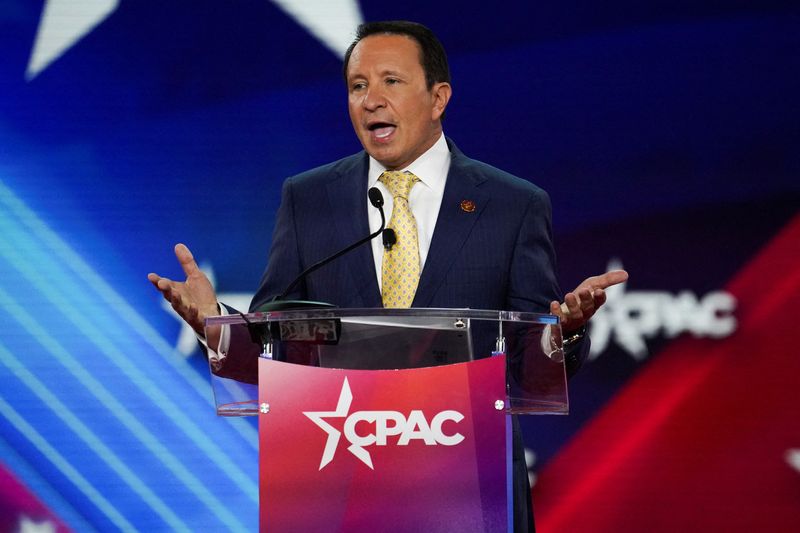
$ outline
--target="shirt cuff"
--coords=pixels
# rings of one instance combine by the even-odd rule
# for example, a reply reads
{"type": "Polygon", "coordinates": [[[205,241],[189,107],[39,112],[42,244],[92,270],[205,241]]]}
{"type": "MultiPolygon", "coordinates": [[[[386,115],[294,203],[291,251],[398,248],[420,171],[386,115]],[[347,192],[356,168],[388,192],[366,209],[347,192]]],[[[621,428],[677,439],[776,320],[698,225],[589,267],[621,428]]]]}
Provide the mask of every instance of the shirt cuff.
{"type": "MultiPolygon", "coordinates": [[[[196,333],[198,340],[205,348],[209,362],[213,370],[217,371],[221,369],[230,347],[230,325],[221,325],[220,337],[218,345],[213,349],[209,346],[205,337],[196,333]]],[[[220,316],[226,316],[229,314],[226,306],[217,304],[220,311],[220,316]]]]}

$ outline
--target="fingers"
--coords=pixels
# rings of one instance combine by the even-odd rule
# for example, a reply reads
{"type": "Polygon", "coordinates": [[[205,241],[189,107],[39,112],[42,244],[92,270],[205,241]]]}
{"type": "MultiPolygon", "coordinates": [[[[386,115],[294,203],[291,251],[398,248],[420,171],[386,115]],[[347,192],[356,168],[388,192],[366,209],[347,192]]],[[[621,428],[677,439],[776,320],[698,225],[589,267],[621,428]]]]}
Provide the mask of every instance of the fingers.
{"type": "Polygon", "coordinates": [[[559,316],[563,329],[567,331],[583,326],[607,300],[607,295],[604,289],[617,284],[625,282],[628,278],[628,273],[623,270],[613,270],[601,275],[588,278],[573,291],[564,295],[564,302],[560,304],[556,301],[550,303],[550,313],[559,316]]]}
{"type": "Polygon", "coordinates": [[[198,267],[190,250],[184,244],[180,243],[175,245],[175,254],[184,272],[188,278],[196,275],[200,272],[198,267]]]}
{"type": "Polygon", "coordinates": [[[162,277],[154,273],[149,273],[147,277],[148,279],[155,287],[158,290],[168,299],[165,291],[170,290],[171,286],[171,281],[167,278],[162,277]]]}
{"type": "MultiPolygon", "coordinates": [[[[583,290],[588,290],[593,294],[599,290],[603,290],[607,288],[627,281],[628,277],[628,273],[623,270],[613,270],[597,276],[592,276],[584,280],[575,290],[576,293],[583,290]]],[[[603,297],[603,303],[605,302],[604,295],[603,297]]]]}
{"type": "Polygon", "coordinates": [[[189,296],[185,292],[185,284],[179,282],[175,282],[167,278],[153,274],[149,274],[148,278],[161,293],[164,298],[179,315],[191,325],[197,324],[200,320],[200,314],[198,309],[189,296]]]}
{"type": "Polygon", "coordinates": [[[175,248],[175,254],[187,278],[185,282],[178,282],[154,273],[149,273],[147,277],[170,305],[194,330],[202,335],[204,326],[204,318],[209,314],[218,314],[216,296],[207,278],[199,269],[189,249],[184,244],[177,244],[175,248]]]}
{"type": "Polygon", "coordinates": [[[570,316],[581,316],[584,312],[594,308],[594,299],[592,290],[581,288],[566,294],[564,303],[568,310],[570,316]]]}
{"type": "Polygon", "coordinates": [[[590,280],[594,281],[591,284],[592,288],[599,288],[604,289],[617,284],[627,281],[628,277],[628,273],[624,270],[613,270],[592,278],[587,279],[584,283],[588,282],[590,280]]]}
{"type": "Polygon", "coordinates": [[[154,273],[149,273],[147,276],[148,280],[157,288],[158,288],[158,280],[162,278],[161,277],[154,273]]]}
{"type": "Polygon", "coordinates": [[[582,289],[575,292],[578,305],[581,311],[590,309],[594,307],[594,300],[593,291],[588,289],[582,289]]]}
{"type": "Polygon", "coordinates": [[[180,285],[167,278],[159,276],[153,272],[147,275],[148,279],[171,305],[178,311],[178,307],[183,307],[183,299],[180,290],[180,285]]]}
{"type": "Polygon", "coordinates": [[[602,289],[597,288],[593,293],[594,303],[595,310],[605,304],[607,297],[606,292],[602,289]]]}
{"type": "Polygon", "coordinates": [[[585,324],[593,315],[598,307],[605,302],[605,292],[601,289],[590,290],[586,288],[580,288],[573,292],[566,294],[562,305],[555,301],[551,302],[550,307],[551,313],[559,316],[563,328],[568,331],[579,327],[585,324]]]}
{"type": "Polygon", "coordinates": [[[167,278],[159,276],[153,273],[148,274],[148,279],[162,295],[164,298],[172,303],[175,294],[175,290],[174,282],[167,278]]]}
{"type": "Polygon", "coordinates": [[[574,313],[579,310],[579,302],[578,298],[574,292],[570,292],[565,295],[564,300],[564,306],[566,306],[567,310],[565,314],[569,315],[574,313]]]}

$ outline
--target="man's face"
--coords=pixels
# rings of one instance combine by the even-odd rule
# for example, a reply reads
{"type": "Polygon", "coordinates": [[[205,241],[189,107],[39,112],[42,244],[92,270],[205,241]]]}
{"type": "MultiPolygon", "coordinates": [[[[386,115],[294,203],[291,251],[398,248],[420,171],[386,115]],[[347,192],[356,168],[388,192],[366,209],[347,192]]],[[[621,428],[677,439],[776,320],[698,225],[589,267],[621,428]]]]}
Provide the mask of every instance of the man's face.
{"type": "Polygon", "coordinates": [[[389,169],[400,169],[406,167],[431,147],[438,139],[442,131],[440,118],[450,96],[450,86],[446,83],[437,83],[431,89],[427,89],[424,70],[420,62],[420,49],[415,40],[402,35],[372,35],[361,40],[353,49],[347,69],[348,99],[349,114],[356,133],[365,150],[373,157],[389,169]]]}

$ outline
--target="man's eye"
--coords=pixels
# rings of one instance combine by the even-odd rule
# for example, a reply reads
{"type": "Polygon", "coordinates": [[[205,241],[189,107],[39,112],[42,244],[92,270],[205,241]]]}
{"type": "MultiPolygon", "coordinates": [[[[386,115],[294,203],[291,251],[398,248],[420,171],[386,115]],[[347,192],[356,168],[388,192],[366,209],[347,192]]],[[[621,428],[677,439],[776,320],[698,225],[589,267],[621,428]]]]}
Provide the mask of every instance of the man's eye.
{"type": "Polygon", "coordinates": [[[366,84],[362,82],[357,82],[359,83],[355,83],[351,86],[351,90],[355,91],[364,89],[366,86],[366,84]]]}
{"type": "Polygon", "coordinates": [[[399,83],[399,80],[395,78],[387,78],[386,83],[390,85],[396,84],[399,83]]]}

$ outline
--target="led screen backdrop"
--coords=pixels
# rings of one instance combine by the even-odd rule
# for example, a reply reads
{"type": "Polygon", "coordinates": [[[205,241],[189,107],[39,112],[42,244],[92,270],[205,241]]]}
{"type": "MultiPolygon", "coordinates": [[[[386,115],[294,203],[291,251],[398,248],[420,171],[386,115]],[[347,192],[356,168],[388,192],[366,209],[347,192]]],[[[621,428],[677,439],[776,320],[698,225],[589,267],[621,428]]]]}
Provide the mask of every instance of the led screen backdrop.
{"type": "Polygon", "coordinates": [[[800,11],[793,2],[541,2],[497,3],[345,0],[43,1],[3,0],[0,11],[0,530],[255,530],[257,522],[257,430],[253,421],[214,417],[206,369],[193,337],[165,307],[144,276],[150,271],[180,276],[171,251],[175,242],[187,242],[225,301],[244,308],[263,271],[283,178],[359,150],[347,116],[340,57],[359,21],[407,17],[427,24],[440,36],[449,53],[454,89],[444,128],[463,152],[539,184],[551,194],[562,285],[568,289],[589,275],[620,264],[632,273],[629,283],[610,292],[608,305],[592,323],[592,358],[571,383],[571,415],[523,420],[540,531],[798,530],[800,526],[800,372],[796,311],[800,293],[800,11]]]}

